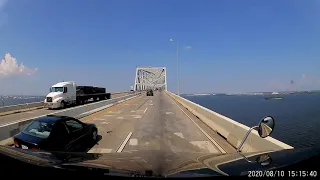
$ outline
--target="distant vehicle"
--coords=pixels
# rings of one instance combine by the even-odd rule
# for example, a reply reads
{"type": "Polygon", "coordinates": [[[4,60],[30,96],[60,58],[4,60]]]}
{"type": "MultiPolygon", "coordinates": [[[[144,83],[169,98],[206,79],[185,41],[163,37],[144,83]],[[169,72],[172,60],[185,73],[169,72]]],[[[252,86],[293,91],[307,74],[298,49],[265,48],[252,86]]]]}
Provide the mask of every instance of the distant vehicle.
{"type": "Polygon", "coordinates": [[[75,82],[69,81],[71,82],[60,82],[54,85],[50,88],[50,93],[45,97],[47,98],[43,101],[49,109],[60,108],[64,108],[68,105],[79,105],[83,104],[92,98],[94,101],[101,100],[110,99],[111,97],[111,93],[106,93],[106,89],[104,88],[89,86],[77,86],[75,82]]]}
{"type": "Polygon", "coordinates": [[[25,129],[14,137],[14,146],[18,148],[25,149],[39,150],[54,151],[73,151],[85,143],[95,142],[97,140],[97,136],[98,132],[97,127],[93,124],[87,124],[80,121],[74,118],[65,116],[61,116],[47,115],[48,116],[38,118],[33,120],[25,129]]]}
{"type": "Polygon", "coordinates": [[[151,90],[147,90],[147,96],[153,96],[153,90],[149,89],[151,90]]]}
{"type": "Polygon", "coordinates": [[[283,98],[281,97],[266,97],[265,100],[283,100],[283,98]]]}

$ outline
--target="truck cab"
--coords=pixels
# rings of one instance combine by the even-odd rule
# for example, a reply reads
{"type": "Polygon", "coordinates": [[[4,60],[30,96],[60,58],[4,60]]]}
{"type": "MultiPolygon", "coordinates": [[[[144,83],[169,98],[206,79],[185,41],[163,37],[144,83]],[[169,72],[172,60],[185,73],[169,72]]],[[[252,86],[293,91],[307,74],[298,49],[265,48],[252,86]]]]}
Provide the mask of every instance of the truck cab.
{"type": "Polygon", "coordinates": [[[61,108],[65,108],[66,105],[76,104],[76,83],[72,81],[69,82],[60,82],[54,85],[50,88],[50,93],[47,95],[45,100],[44,101],[44,102],[49,109],[61,108]]]}

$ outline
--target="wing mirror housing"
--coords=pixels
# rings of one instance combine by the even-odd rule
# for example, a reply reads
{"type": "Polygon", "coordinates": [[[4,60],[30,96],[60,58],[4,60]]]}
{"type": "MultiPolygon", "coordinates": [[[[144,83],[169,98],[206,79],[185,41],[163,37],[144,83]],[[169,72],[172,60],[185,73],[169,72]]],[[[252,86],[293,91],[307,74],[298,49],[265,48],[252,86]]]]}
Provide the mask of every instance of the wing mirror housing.
{"type": "Polygon", "coordinates": [[[244,144],[249,135],[253,129],[258,129],[258,133],[261,138],[264,138],[270,136],[273,131],[275,126],[275,122],[274,118],[270,116],[265,116],[267,117],[262,118],[257,126],[254,126],[249,129],[242,141],[237,149],[237,152],[240,152],[242,147],[244,144]]]}

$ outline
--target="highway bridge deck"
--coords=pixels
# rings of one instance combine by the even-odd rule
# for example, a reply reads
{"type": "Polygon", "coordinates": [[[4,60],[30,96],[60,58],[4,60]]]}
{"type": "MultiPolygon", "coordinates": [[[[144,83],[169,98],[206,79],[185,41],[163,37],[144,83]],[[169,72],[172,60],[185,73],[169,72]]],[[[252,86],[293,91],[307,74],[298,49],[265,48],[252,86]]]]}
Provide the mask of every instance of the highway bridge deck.
{"type": "MultiPolygon", "coordinates": [[[[88,123],[94,123],[98,128],[99,139],[98,143],[91,147],[83,150],[91,153],[103,153],[120,152],[144,150],[157,150],[181,152],[206,153],[224,153],[235,152],[235,148],[231,146],[228,142],[212,130],[180,104],[167,95],[165,91],[156,91],[153,96],[148,96],[144,93],[141,95],[110,107],[80,119],[82,121],[88,123]]],[[[20,121],[56,112],[56,110],[40,109],[36,110],[3,116],[0,116],[0,126],[5,126],[20,121]]]]}
{"type": "Polygon", "coordinates": [[[87,152],[100,153],[120,152],[131,151],[146,150],[183,151],[183,152],[216,153],[235,152],[235,149],[222,138],[203,124],[200,120],[172,99],[164,92],[155,92],[154,96],[150,96],[142,95],[138,97],[122,103],[82,119],[81,120],[85,122],[93,123],[97,125],[100,137],[100,141],[87,152]]]}

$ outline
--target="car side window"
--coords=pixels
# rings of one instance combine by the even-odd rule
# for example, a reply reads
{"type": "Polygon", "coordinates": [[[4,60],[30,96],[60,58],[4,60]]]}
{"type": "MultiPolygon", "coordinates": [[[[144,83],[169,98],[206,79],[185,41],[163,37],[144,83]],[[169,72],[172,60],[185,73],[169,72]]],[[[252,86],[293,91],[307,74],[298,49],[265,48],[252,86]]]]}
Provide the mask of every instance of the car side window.
{"type": "Polygon", "coordinates": [[[57,123],[56,123],[53,128],[52,131],[52,136],[57,137],[57,136],[59,137],[63,137],[67,135],[69,133],[68,130],[65,125],[61,122],[57,123]]]}
{"type": "Polygon", "coordinates": [[[65,120],[65,124],[71,133],[72,132],[73,132],[83,128],[83,125],[78,122],[74,120],[67,120],[66,122],[65,120]]]}

